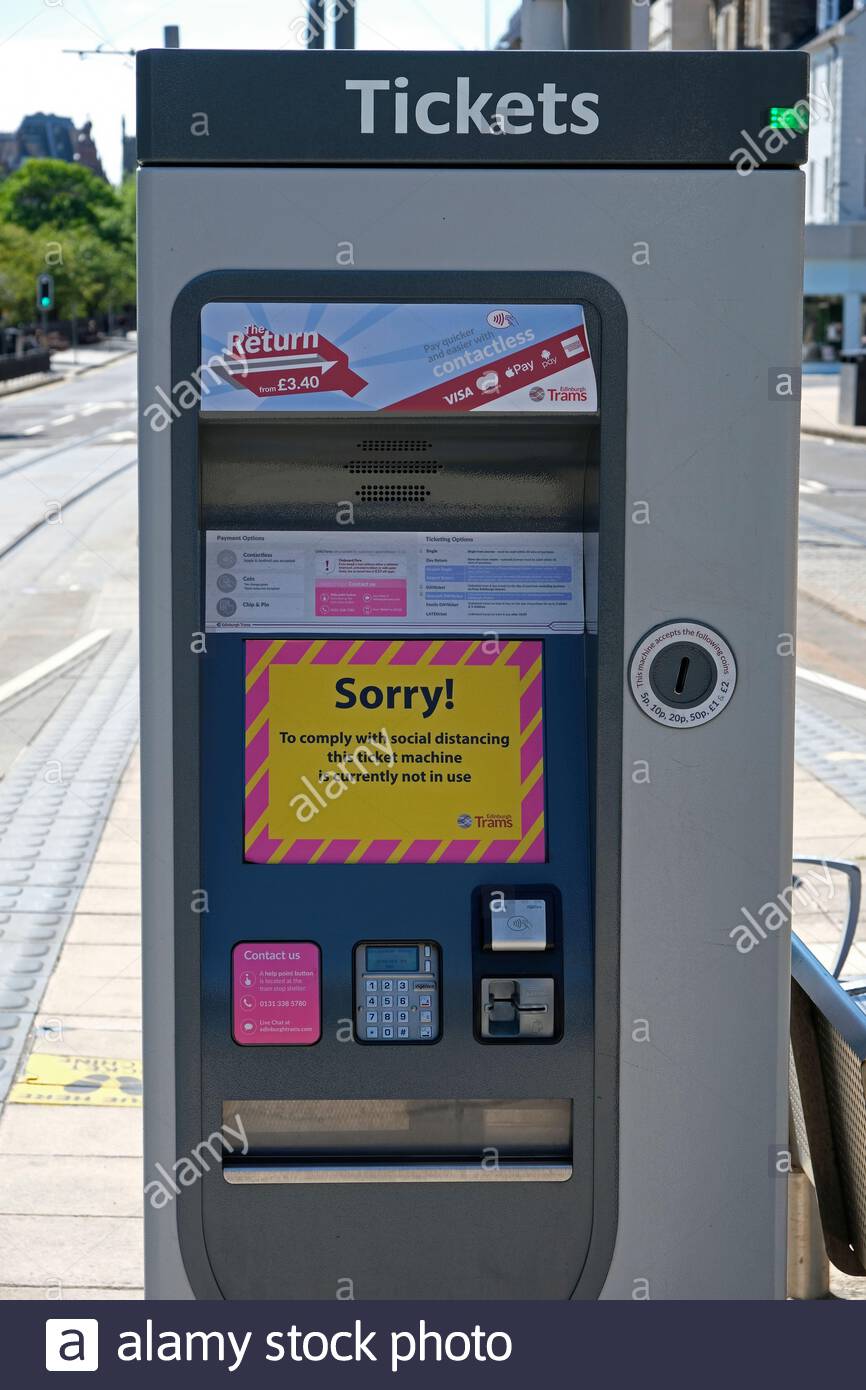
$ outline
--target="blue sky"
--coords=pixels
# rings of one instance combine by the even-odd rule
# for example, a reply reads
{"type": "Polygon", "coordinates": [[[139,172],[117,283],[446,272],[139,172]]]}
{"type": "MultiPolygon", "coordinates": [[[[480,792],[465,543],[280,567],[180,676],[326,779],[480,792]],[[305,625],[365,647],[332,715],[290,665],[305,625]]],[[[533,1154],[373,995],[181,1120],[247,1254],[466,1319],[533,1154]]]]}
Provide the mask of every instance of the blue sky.
{"type": "MultiPolygon", "coordinates": [[[[120,177],[120,119],[125,114],[129,131],[134,130],[134,64],[130,57],[92,57],[83,60],[63,53],[64,48],[93,48],[100,44],[121,49],[161,46],[163,25],[178,23],[183,47],[270,48],[297,47],[297,21],[305,11],[303,0],[2,0],[0,7],[0,130],[14,130],[25,113],[42,110],[70,116],[79,124],[89,117],[93,122],[93,134],[110,178],[120,177]]],[[[357,47],[372,49],[485,48],[485,8],[489,9],[489,30],[495,44],[519,0],[444,0],[357,0],[357,47]]]]}

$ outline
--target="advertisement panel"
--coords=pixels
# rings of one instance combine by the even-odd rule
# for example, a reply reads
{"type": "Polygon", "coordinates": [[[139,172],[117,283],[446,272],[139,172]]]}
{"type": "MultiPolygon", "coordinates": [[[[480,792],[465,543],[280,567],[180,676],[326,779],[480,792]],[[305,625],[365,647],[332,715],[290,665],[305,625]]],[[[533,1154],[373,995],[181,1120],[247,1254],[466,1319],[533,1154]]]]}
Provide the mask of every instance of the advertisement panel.
{"type": "Polygon", "coordinates": [[[201,317],[202,359],[199,370],[202,412],[249,411],[406,412],[421,414],[484,412],[595,412],[599,405],[583,307],[573,304],[523,304],[275,303],[218,303],[205,304],[201,317]]]}

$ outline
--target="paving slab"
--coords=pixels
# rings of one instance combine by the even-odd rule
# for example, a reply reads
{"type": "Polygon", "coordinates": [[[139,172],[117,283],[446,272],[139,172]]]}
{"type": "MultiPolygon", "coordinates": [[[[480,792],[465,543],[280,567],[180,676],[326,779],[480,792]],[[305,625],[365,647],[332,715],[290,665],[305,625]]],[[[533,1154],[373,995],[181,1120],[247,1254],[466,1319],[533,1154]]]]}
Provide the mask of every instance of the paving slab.
{"type": "MultiPolygon", "coordinates": [[[[5,1104],[0,1125],[0,1155],[69,1156],[79,1160],[83,1172],[93,1165],[94,1158],[119,1157],[140,1158],[142,1150],[142,1109],[123,1109],[86,1105],[75,1108],[66,1106],[5,1104]]],[[[0,1185],[4,1165],[0,1161],[0,1185]]]]}
{"type": "Polygon", "coordinates": [[[78,902],[78,906],[82,912],[105,914],[131,914],[140,910],[140,896],[138,888],[122,887],[113,888],[93,886],[88,882],[81,892],[78,902]]]}
{"type": "Polygon", "coordinates": [[[141,934],[139,916],[131,914],[105,914],[75,913],[66,938],[67,944],[121,945],[138,945],[141,934]]]}
{"type": "MultiPolygon", "coordinates": [[[[125,1017],[94,1013],[80,1014],[66,1021],[58,1020],[57,1016],[41,1012],[34,1019],[34,1040],[43,1035],[47,1036],[57,1031],[58,1026],[65,1029],[104,1030],[120,1033],[129,1033],[141,1037],[141,1019],[136,1016],[125,1017]]],[[[61,1053],[65,1050],[59,1046],[54,1048],[54,1052],[61,1053]]]]}
{"type": "Polygon", "coordinates": [[[136,1027],[123,1029],[120,1025],[124,1020],[106,1020],[107,1027],[83,1027],[54,1019],[41,1036],[37,1033],[33,1038],[31,1053],[44,1053],[68,1056],[79,1055],[134,1060],[140,1060],[142,1054],[140,1029],[136,1021],[136,1027]]]}
{"type": "Polygon", "coordinates": [[[99,1013],[141,1019],[141,981],[139,977],[128,976],[98,977],[76,977],[70,969],[58,969],[50,981],[41,1004],[42,1012],[68,1018],[75,1015],[99,1013]]]}
{"type": "Polygon", "coordinates": [[[0,1215],[0,1247],[3,1253],[3,1276],[11,1285],[22,1284],[65,1287],[70,1284],[109,1285],[118,1288],[136,1288],[141,1285],[143,1256],[143,1220],[139,1217],[0,1215]]]}
{"type": "Polygon", "coordinates": [[[134,863],[109,862],[94,860],[86,880],[87,888],[108,889],[133,889],[138,895],[140,892],[140,866],[138,862],[134,863]]]}
{"type": "Polygon", "coordinates": [[[40,1155],[7,1155],[3,1162],[3,1182],[0,1191],[0,1215],[141,1217],[143,1202],[143,1180],[141,1159],[131,1157],[101,1157],[98,1163],[83,1165],[77,1156],[40,1155]]]}
{"type": "Polygon", "coordinates": [[[125,835],[111,835],[107,833],[102,836],[99,848],[94,858],[94,865],[125,864],[140,866],[141,858],[140,843],[125,835]]]}
{"type": "Polygon", "coordinates": [[[138,944],[101,944],[66,941],[54,973],[54,979],[68,971],[78,978],[108,978],[141,979],[141,952],[138,944]]]}
{"type": "Polygon", "coordinates": [[[852,805],[838,792],[821,782],[816,775],[801,767],[794,786],[794,853],[843,858],[866,857],[866,815],[852,805]]]}
{"type": "MultiPolygon", "coordinates": [[[[42,1286],[13,1286],[0,1284],[0,1301],[30,1301],[35,1299],[58,1300],[62,1297],[63,1301],[80,1302],[144,1300],[144,1288],[94,1288],[64,1285],[62,1291],[56,1288],[46,1289],[42,1286]]],[[[46,1309],[47,1316],[51,1310],[46,1309]]]]}

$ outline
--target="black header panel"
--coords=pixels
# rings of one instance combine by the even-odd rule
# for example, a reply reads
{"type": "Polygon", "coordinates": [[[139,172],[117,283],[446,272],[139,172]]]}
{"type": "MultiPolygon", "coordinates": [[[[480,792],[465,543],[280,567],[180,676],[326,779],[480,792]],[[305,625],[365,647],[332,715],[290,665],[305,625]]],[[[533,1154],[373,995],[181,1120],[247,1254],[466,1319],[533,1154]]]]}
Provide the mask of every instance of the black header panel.
{"type": "Polygon", "coordinates": [[[138,53],[138,158],[143,164],[192,165],[594,165],[736,167],[743,172],[804,164],[807,154],[808,58],[803,52],[446,52],[155,50],[138,53]]]}

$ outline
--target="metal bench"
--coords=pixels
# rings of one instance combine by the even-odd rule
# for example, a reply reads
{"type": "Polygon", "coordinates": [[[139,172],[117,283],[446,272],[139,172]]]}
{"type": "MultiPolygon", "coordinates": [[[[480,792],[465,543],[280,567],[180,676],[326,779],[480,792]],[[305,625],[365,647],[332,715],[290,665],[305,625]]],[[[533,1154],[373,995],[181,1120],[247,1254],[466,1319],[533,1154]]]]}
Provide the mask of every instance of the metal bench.
{"type": "MultiPolygon", "coordinates": [[[[856,981],[848,988],[835,979],[794,934],[792,944],[791,1047],[792,1058],[791,1085],[792,1145],[795,1166],[794,1201],[799,1202],[801,1290],[809,1284],[808,1268],[814,1275],[815,1259],[804,1255],[803,1239],[808,1233],[808,1216],[797,1181],[805,1175],[814,1187],[826,1254],[839,1271],[852,1276],[866,1277],[866,1000],[866,981],[856,981]]],[[[793,1292],[794,1297],[816,1297],[816,1292],[793,1292]]]]}
{"type": "Polygon", "coordinates": [[[801,887],[802,879],[796,872],[796,865],[819,865],[825,870],[830,869],[840,873],[848,879],[848,910],[845,926],[841,934],[839,946],[832,970],[832,974],[837,980],[841,976],[857,933],[862,893],[862,875],[859,866],[854,862],[847,860],[828,859],[820,856],[796,856],[793,861],[795,868],[793,879],[793,886],[796,891],[801,887]]]}

